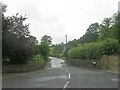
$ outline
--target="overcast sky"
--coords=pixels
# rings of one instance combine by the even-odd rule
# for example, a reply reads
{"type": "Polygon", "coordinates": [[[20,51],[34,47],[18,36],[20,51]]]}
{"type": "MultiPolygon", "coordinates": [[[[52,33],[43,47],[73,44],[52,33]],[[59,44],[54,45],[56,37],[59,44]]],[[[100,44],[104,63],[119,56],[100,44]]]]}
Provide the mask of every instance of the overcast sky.
{"type": "Polygon", "coordinates": [[[2,2],[8,5],[6,15],[14,15],[17,13],[24,15],[26,15],[28,18],[27,22],[30,23],[30,27],[29,29],[32,35],[36,37],[40,42],[41,37],[45,35],[48,35],[52,37],[53,38],[53,42],[54,44],[56,43],[65,42],[65,34],[69,35],[68,36],[68,40],[70,40],[77,39],[81,37],[85,34],[86,30],[90,24],[97,22],[101,23],[101,22],[105,17],[109,17],[113,15],[118,9],[118,1],[120,0],[2,0],[2,2]]]}

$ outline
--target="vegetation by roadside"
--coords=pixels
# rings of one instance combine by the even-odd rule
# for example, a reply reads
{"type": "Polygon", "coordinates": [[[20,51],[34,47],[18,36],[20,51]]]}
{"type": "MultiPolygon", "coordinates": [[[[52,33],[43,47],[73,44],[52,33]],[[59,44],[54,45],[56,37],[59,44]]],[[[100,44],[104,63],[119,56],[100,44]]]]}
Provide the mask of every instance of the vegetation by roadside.
{"type": "Polygon", "coordinates": [[[27,17],[19,14],[17,13],[16,15],[10,16],[5,16],[6,9],[7,7],[5,4],[1,3],[0,4],[0,9],[3,14],[2,15],[2,50],[2,61],[3,65],[8,65],[8,64],[12,65],[34,63],[38,64],[43,63],[47,63],[49,60],[49,56],[58,57],[65,57],[70,58],[67,60],[74,59],[87,59],[92,60],[99,59],[104,55],[116,55],[120,54],[120,49],[119,40],[120,38],[118,34],[120,30],[119,31],[120,21],[120,13],[115,13],[113,16],[106,18],[105,17],[101,23],[96,22],[91,24],[87,29],[85,34],[81,37],[79,39],[75,39],[72,41],[70,41],[66,44],[62,43],[54,45],[50,45],[52,44],[52,40],[51,36],[45,35],[41,38],[41,40],[40,44],[36,38],[37,37],[32,36],[29,31],[29,24],[26,24],[27,17]]]}
{"type": "MultiPolygon", "coordinates": [[[[19,66],[19,65],[29,66],[31,64],[36,64],[36,67],[39,63],[39,65],[44,66],[49,60],[49,45],[52,44],[52,38],[50,36],[46,35],[45,35],[41,38],[41,42],[39,44],[39,41],[35,38],[37,37],[32,36],[29,30],[29,24],[26,24],[27,17],[19,14],[18,12],[16,15],[10,16],[6,16],[5,13],[7,10],[7,5],[0,3],[0,12],[2,12],[2,61],[3,67],[7,65],[13,65],[19,66]]],[[[24,66],[20,67],[22,68],[24,66]]],[[[29,68],[28,66],[27,68],[29,68]]],[[[4,71],[4,68],[3,69],[4,71]]]]}
{"type": "MultiPolygon", "coordinates": [[[[73,41],[69,41],[67,44],[67,48],[66,49],[66,44],[62,43],[58,44],[52,46],[51,49],[52,56],[62,57],[66,57],[66,52],[67,54],[67,60],[71,65],[80,66],[89,67],[89,68],[93,66],[92,63],[92,62],[96,61],[98,65],[98,62],[100,66],[98,67],[102,67],[104,64],[105,63],[100,63],[103,56],[105,55],[109,57],[114,56],[112,57],[120,55],[120,46],[119,41],[120,43],[120,38],[118,34],[119,32],[120,34],[119,26],[120,28],[120,13],[116,13],[112,16],[107,18],[104,18],[102,22],[100,24],[96,22],[91,24],[86,31],[86,32],[83,36],[78,39],[74,39],[73,41]]],[[[108,61],[117,63],[119,61],[117,60],[111,60],[112,58],[109,60],[106,58],[107,59],[103,61],[108,61]]],[[[112,65],[115,67],[116,67],[119,65],[117,64],[112,65]]],[[[107,64],[109,64],[108,62],[107,64]]],[[[96,68],[95,66],[94,68],[96,68]]]]}
{"type": "MultiPolygon", "coordinates": [[[[86,32],[83,36],[78,39],[74,39],[73,41],[69,41],[67,44],[68,58],[73,59],[85,59],[83,58],[90,59],[95,59],[100,58],[104,55],[115,55],[120,53],[120,51],[119,38],[120,38],[118,34],[119,33],[120,19],[120,13],[117,13],[113,14],[113,16],[106,18],[104,18],[102,22],[100,24],[96,22],[91,24],[86,31],[86,32]]],[[[58,57],[62,57],[66,56],[66,44],[62,43],[54,45],[51,48],[52,55],[56,55],[56,53],[58,57]]]]}
{"type": "Polygon", "coordinates": [[[102,58],[98,59],[70,59],[65,61],[67,62],[71,65],[83,68],[91,69],[98,70],[102,71],[107,72],[118,74],[119,70],[118,67],[119,69],[119,58],[118,60],[119,56],[117,55],[103,55],[102,58]],[[93,64],[93,62],[96,62],[96,64],[93,64]]]}
{"type": "Polygon", "coordinates": [[[107,40],[91,43],[90,43],[82,45],[78,45],[77,47],[73,48],[70,50],[69,49],[68,56],[69,58],[74,59],[99,59],[104,55],[115,55],[119,53],[118,40],[114,39],[105,39],[107,40]]]}

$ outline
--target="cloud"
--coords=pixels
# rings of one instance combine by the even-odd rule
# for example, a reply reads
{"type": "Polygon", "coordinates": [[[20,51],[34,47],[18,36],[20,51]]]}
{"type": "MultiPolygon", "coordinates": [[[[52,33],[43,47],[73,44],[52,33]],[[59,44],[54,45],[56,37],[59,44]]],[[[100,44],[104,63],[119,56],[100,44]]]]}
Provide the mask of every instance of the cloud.
{"type": "Polygon", "coordinates": [[[28,19],[27,22],[30,23],[30,31],[32,35],[36,36],[39,41],[43,35],[48,34],[46,35],[51,35],[53,39],[53,42],[56,43],[65,42],[65,34],[68,34],[68,40],[71,40],[80,38],[86,31],[86,30],[90,24],[97,22],[101,23],[101,22],[105,17],[109,17],[113,15],[116,11],[117,13],[117,9],[118,1],[120,0],[106,0],[102,1],[98,0],[11,0],[13,1],[8,0],[4,0],[4,1],[8,6],[8,10],[6,14],[7,15],[12,15],[17,13],[18,11],[20,14],[27,15],[28,19]]]}

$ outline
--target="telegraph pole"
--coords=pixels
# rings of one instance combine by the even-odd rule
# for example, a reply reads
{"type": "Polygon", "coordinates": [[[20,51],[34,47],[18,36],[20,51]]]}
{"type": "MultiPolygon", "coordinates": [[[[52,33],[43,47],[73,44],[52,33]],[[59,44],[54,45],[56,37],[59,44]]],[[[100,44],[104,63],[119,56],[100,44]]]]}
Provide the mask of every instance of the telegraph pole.
{"type": "Polygon", "coordinates": [[[66,41],[66,61],[67,59],[67,34],[65,35],[66,41]]]}

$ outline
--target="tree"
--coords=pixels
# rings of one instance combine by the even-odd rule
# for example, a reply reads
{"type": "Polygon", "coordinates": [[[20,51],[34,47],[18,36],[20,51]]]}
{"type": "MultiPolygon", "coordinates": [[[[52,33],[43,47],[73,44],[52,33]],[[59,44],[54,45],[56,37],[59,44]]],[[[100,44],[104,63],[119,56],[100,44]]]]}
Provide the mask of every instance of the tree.
{"type": "Polygon", "coordinates": [[[52,38],[50,36],[44,35],[41,39],[41,43],[40,44],[36,44],[35,47],[35,55],[39,55],[42,56],[45,61],[47,61],[49,56],[49,50],[50,52],[49,45],[51,45],[52,41],[52,38]]]}
{"type": "Polygon", "coordinates": [[[91,24],[87,30],[87,32],[95,34],[98,34],[100,29],[99,26],[99,24],[98,23],[95,23],[91,24]]]}
{"type": "Polygon", "coordinates": [[[40,44],[39,43],[39,42],[36,38],[36,37],[30,35],[29,37],[30,43],[31,43],[33,47],[40,44]]]}
{"type": "Polygon", "coordinates": [[[98,23],[94,23],[90,25],[85,34],[85,35],[82,36],[79,40],[80,43],[88,43],[97,41],[97,39],[99,35],[99,30],[100,28],[98,23]]]}
{"type": "Polygon", "coordinates": [[[50,56],[53,57],[57,57],[57,54],[55,49],[53,48],[55,47],[50,47],[50,56]]]}
{"type": "Polygon", "coordinates": [[[112,17],[113,25],[112,25],[110,34],[111,38],[119,39],[119,35],[118,35],[120,32],[119,33],[120,29],[119,31],[120,23],[120,13],[115,13],[112,17]]]}
{"type": "Polygon", "coordinates": [[[35,55],[39,55],[42,56],[45,61],[47,61],[49,56],[49,48],[47,44],[42,43],[38,45],[35,45],[35,55]]]}
{"type": "Polygon", "coordinates": [[[5,12],[6,12],[7,5],[6,5],[1,2],[0,3],[0,12],[4,13],[5,12]]]}
{"type": "Polygon", "coordinates": [[[99,40],[102,39],[100,40],[105,40],[106,38],[110,38],[111,36],[110,37],[111,28],[113,24],[112,18],[105,18],[102,22],[102,24],[100,24],[100,33],[99,40]]]}
{"type": "Polygon", "coordinates": [[[119,35],[118,34],[120,30],[119,29],[119,25],[120,27],[119,22],[119,18],[120,20],[119,13],[115,13],[112,17],[108,18],[105,18],[102,22],[102,24],[100,26],[100,31],[99,40],[104,40],[108,38],[120,39],[118,37],[119,35]]]}
{"type": "Polygon", "coordinates": [[[44,35],[41,39],[41,43],[48,44],[46,45],[51,45],[52,44],[52,40],[51,36],[44,35]]]}
{"type": "Polygon", "coordinates": [[[65,45],[62,41],[62,43],[53,45],[50,47],[50,55],[53,56],[57,57],[61,57],[61,55],[63,55],[65,45]]]}
{"type": "Polygon", "coordinates": [[[3,63],[7,63],[6,62],[10,64],[24,64],[31,59],[34,54],[34,50],[32,46],[32,44],[30,40],[30,39],[31,35],[30,37],[29,26],[28,28],[29,24],[24,24],[24,22],[27,18],[24,16],[20,15],[20,17],[17,13],[15,16],[11,16],[5,17],[3,13],[2,21],[3,25],[2,23],[2,53],[3,63]],[[9,59],[9,62],[5,61],[8,59],[9,59]]]}
{"type": "Polygon", "coordinates": [[[39,50],[40,48],[40,54],[44,57],[45,61],[47,61],[49,56],[49,49],[48,45],[47,45],[43,43],[41,44],[39,50]]]}

